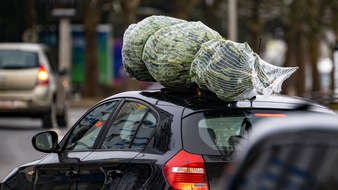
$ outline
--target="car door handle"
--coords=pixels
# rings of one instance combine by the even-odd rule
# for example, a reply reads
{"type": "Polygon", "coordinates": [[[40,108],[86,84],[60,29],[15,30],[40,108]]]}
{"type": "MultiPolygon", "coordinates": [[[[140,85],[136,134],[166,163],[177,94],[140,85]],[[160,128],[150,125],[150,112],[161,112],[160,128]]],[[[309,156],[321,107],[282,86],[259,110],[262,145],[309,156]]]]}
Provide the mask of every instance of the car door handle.
{"type": "Polygon", "coordinates": [[[108,177],[115,179],[113,178],[118,178],[123,176],[123,172],[120,170],[110,170],[107,172],[107,176],[110,176],[108,177]]]}
{"type": "Polygon", "coordinates": [[[74,180],[72,179],[78,178],[79,175],[77,171],[69,170],[71,171],[67,171],[66,173],[66,177],[70,180],[74,180]]]}

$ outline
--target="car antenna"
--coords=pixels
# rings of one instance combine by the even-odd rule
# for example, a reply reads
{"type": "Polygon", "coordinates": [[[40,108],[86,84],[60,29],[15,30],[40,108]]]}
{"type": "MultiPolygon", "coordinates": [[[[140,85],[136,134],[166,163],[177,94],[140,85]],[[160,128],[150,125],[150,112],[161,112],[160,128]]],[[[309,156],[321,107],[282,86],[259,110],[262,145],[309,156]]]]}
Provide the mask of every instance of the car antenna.
{"type": "Polygon", "coordinates": [[[259,56],[261,44],[262,39],[260,38],[258,49],[257,53],[259,56]]]}
{"type": "Polygon", "coordinates": [[[254,96],[249,99],[250,101],[250,107],[254,106],[253,105],[253,102],[256,98],[256,96],[254,96]]]}

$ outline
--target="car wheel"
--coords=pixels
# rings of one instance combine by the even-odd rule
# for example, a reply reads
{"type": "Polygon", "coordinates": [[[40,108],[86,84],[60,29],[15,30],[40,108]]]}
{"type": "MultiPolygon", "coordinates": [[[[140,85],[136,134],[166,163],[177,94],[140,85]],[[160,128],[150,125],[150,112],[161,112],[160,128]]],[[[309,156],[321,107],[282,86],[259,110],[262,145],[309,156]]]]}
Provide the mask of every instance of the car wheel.
{"type": "Polygon", "coordinates": [[[47,110],[47,112],[43,114],[42,121],[42,128],[47,129],[53,128],[54,127],[55,119],[56,119],[55,112],[55,105],[52,105],[49,110],[48,112],[47,110]]]}

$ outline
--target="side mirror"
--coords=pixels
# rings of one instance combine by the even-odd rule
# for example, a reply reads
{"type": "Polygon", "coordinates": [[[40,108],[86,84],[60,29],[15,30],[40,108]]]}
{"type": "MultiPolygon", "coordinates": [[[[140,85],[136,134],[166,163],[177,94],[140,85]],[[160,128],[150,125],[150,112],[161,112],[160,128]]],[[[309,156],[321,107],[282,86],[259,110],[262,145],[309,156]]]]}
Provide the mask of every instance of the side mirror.
{"type": "Polygon", "coordinates": [[[44,132],[40,132],[33,136],[32,140],[32,144],[35,149],[41,152],[50,153],[54,151],[58,148],[58,136],[56,132],[54,131],[46,131],[44,132]]]}

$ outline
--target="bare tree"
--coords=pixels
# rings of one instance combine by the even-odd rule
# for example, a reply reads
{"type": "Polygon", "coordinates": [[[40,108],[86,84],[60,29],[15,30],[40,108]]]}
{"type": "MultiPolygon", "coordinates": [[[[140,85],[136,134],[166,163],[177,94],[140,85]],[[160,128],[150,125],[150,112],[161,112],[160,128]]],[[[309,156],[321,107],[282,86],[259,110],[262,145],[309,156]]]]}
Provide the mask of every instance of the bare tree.
{"type": "Polygon", "coordinates": [[[85,75],[83,91],[83,96],[87,98],[90,97],[95,97],[99,95],[100,91],[100,87],[98,75],[99,73],[99,64],[97,52],[97,39],[96,26],[100,23],[101,19],[101,8],[103,1],[101,0],[83,0],[83,8],[84,16],[83,20],[85,35],[85,75]]]}
{"type": "Polygon", "coordinates": [[[186,1],[180,0],[174,0],[172,1],[174,9],[173,10],[171,13],[172,16],[178,18],[182,19],[189,20],[192,14],[192,13],[198,4],[201,3],[201,0],[184,0],[186,1]]]}
{"type": "Polygon", "coordinates": [[[337,14],[335,9],[334,2],[327,0],[322,1],[320,0],[294,0],[291,4],[287,17],[288,19],[286,23],[288,36],[287,41],[288,41],[287,66],[293,65],[290,63],[295,62],[300,68],[295,81],[296,81],[298,95],[304,96],[307,94],[305,86],[306,70],[309,69],[311,70],[312,83],[311,87],[312,95],[317,95],[321,90],[321,79],[320,74],[317,68],[318,62],[320,55],[320,43],[322,36],[329,27],[331,27],[335,30],[334,14],[337,14]],[[328,10],[331,10],[331,18],[327,16],[328,10]],[[310,65],[306,65],[307,61],[310,65]]]}
{"type": "Polygon", "coordinates": [[[252,11],[251,18],[252,18],[249,23],[249,29],[251,30],[252,42],[252,46],[254,50],[257,50],[259,46],[260,42],[260,39],[262,31],[262,24],[263,26],[262,19],[260,13],[260,9],[262,3],[264,3],[260,0],[253,0],[252,5],[252,11]]]}
{"type": "Polygon", "coordinates": [[[281,16],[284,5],[283,1],[267,0],[255,0],[251,1],[243,0],[238,0],[239,16],[248,20],[248,27],[249,31],[248,32],[251,36],[251,42],[249,42],[250,46],[255,50],[259,49],[260,42],[260,38],[262,37],[264,26],[268,21],[275,19],[281,16]]]}
{"type": "Polygon", "coordinates": [[[205,8],[205,12],[206,22],[208,25],[210,27],[214,29],[217,27],[217,22],[215,22],[217,19],[216,15],[218,6],[219,6],[219,0],[206,0],[205,2],[204,0],[205,8]]]}
{"type": "Polygon", "coordinates": [[[24,41],[36,43],[38,40],[37,24],[36,11],[34,5],[34,0],[28,0],[24,2],[25,4],[26,9],[24,17],[25,18],[26,28],[27,28],[23,35],[24,41]]]}
{"type": "MultiPolygon", "coordinates": [[[[121,2],[120,2],[124,17],[124,24],[126,25],[126,29],[130,24],[137,23],[139,20],[137,13],[137,9],[138,9],[140,4],[140,0],[121,0],[121,2]]],[[[121,90],[131,90],[142,89],[142,87],[140,85],[139,81],[137,81],[128,77],[125,77],[123,81],[124,84],[123,85],[124,88],[121,90]]]]}
{"type": "Polygon", "coordinates": [[[306,64],[304,52],[305,51],[304,46],[305,41],[304,36],[304,31],[305,25],[304,21],[306,14],[302,11],[302,7],[306,7],[306,1],[302,0],[292,1],[292,3],[286,7],[285,11],[286,13],[283,20],[285,25],[287,48],[286,59],[284,66],[298,66],[299,68],[296,75],[292,75],[289,80],[285,81],[282,92],[286,93],[290,93],[291,89],[295,89],[295,95],[306,96],[306,87],[305,83],[307,66],[306,64]],[[297,82],[291,82],[295,80],[297,82]]]}
{"type": "Polygon", "coordinates": [[[309,30],[307,34],[307,38],[309,45],[309,55],[311,67],[312,77],[312,91],[315,92],[319,92],[321,89],[320,77],[319,72],[317,68],[318,59],[319,55],[320,33],[322,28],[321,25],[321,16],[323,15],[324,11],[323,1],[319,0],[308,0],[308,5],[306,18],[306,22],[309,30]]]}
{"type": "Polygon", "coordinates": [[[138,6],[139,8],[140,0],[121,0],[121,6],[124,13],[125,19],[126,24],[128,25],[134,23],[138,21],[137,14],[136,15],[138,6]]]}
{"type": "MultiPolygon", "coordinates": [[[[335,43],[332,48],[337,48],[338,40],[338,22],[336,22],[336,18],[338,18],[338,1],[329,1],[332,3],[328,6],[331,14],[330,21],[330,25],[335,35],[335,43]]],[[[335,70],[337,69],[335,64],[333,64],[333,71],[331,75],[331,89],[333,93],[337,84],[336,83],[335,78],[338,77],[338,76],[335,75],[335,70]]],[[[335,62],[333,55],[332,57],[335,62]]]]}

